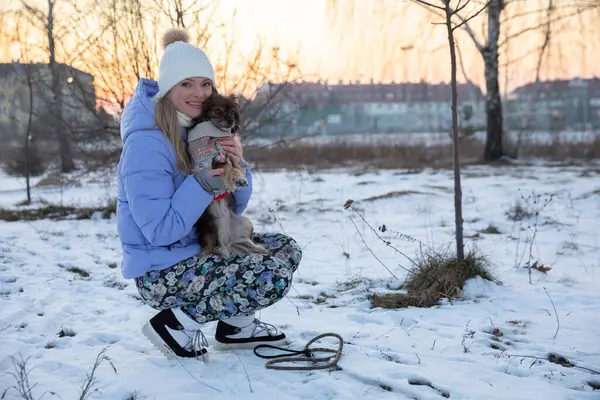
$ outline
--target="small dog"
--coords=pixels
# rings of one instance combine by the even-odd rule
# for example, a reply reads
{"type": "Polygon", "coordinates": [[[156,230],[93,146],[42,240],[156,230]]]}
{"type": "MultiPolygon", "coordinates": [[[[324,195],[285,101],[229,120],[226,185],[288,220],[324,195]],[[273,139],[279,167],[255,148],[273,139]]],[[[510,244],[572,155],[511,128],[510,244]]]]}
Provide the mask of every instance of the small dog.
{"type": "Polygon", "coordinates": [[[188,144],[191,152],[195,153],[196,159],[200,158],[200,164],[195,168],[223,168],[224,172],[221,177],[227,191],[231,193],[238,187],[248,186],[243,169],[235,162],[228,158],[218,142],[218,138],[237,136],[241,130],[240,121],[240,108],[234,95],[226,96],[213,94],[205,101],[201,114],[192,121],[194,126],[188,136],[188,144]]]}
{"type": "Polygon", "coordinates": [[[219,195],[214,199],[195,225],[204,254],[216,254],[226,259],[234,252],[239,254],[258,253],[265,254],[269,252],[262,246],[252,242],[253,226],[248,217],[234,214],[235,199],[228,194],[233,193],[236,188],[248,185],[244,172],[239,163],[230,159],[217,142],[218,138],[238,135],[241,129],[240,122],[240,109],[234,95],[226,96],[213,94],[204,102],[201,115],[194,119],[195,126],[188,134],[188,144],[192,143],[191,150],[202,156],[199,168],[221,168],[225,171],[220,176],[226,189],[225,197],[219,195]]]}

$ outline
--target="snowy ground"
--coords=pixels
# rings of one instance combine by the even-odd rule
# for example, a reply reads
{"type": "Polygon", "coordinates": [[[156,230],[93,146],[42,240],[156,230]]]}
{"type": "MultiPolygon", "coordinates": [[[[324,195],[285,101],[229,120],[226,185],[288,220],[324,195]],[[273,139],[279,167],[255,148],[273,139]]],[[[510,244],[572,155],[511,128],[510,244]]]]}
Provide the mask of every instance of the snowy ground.
{"type": "MultiPolygon", "coordinates": [[[[339,370],[302,372],[266,370],[263,362],[250,351],[222,352],[212,350],[209,365],[196,360],[168,361],[140,334],[140,328],[155,312],[139,300],[133,283],[122,279],[119,272],[120,248],[114,220],[0,222],[0,393],[13,384],[11,356],[29,358],[34,397],[74,399],[98,353],[108,345],[107,355],[115,364],[116,374],[107,362],[96,370],[97,390],[89,399],[287,399],[600,399],[600,376],[587,369],[600,371],[600,233],[600,167],[477,167],[465,168],[463,182],[465,232],[469,246],[477,245],[493,262],[493,271],[503,282],[502,286],[472,280],[466,287],[465,300],[429,309],[369,309],[368,293],[385,291],[397,282],[373,256],[357,234],[401,280],[408,262],[383,245],[355,213],[341,206],[350,198],[374,227],[384,224],[391,230],[409,235],[439,249],[451,243],[453,234],[452,179],[449,171],[387,171],[359,174],[338,171],[314,174],[291,172],[255,174],[256,191],[248,213],[259,230],[280,230],[296,238],[304,248],[304,256],[288,298],[261,313],[261,318],[284,329],[298,349],[318,333],[337,332],[346,340],[339,370]],[[506,215],[519,199],[534,192],[554,199],[540,212],[531,257],[552,269],[546,273],[534,271],[531,285],[526,270],[515,266],[528,260],[533,219],[513,222],[506,215]],[[566,367],[544,360],[550,351],[565,357],[578,367],[566,367]],[[499,229],[499,234],[481,233],[491,225],[499,229]]],[[[115,188],[107,174],[83,178],[65,188],[34,189],[34,199],[66,204],[103,203],[115,188]]],[[[12,207],[25,197],[20,179],[0,178],[0,207],[12,207]]],[[[383,235],[408,255],[414,255],[418,247],[387,232],[383,235]]],[[[13,389],[4,398],[19,398],[13,389]]],[[[206,328],[209,337],[215,325],[206,328]]]]}

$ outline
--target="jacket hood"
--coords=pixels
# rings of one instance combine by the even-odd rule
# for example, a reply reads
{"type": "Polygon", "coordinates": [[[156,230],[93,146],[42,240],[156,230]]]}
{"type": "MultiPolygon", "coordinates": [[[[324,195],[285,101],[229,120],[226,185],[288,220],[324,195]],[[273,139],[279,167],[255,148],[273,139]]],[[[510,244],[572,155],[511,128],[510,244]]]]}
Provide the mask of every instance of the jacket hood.
{"type": "Polygon", "coordinates": [[[159,90],[157,82],[153,80],[143,78],[139,81],[134,93],[122,113],[120,131],[123,144],[131,134],[140,130],[157,129],[155,121],[155,113],[152,98],[159,90]]]}

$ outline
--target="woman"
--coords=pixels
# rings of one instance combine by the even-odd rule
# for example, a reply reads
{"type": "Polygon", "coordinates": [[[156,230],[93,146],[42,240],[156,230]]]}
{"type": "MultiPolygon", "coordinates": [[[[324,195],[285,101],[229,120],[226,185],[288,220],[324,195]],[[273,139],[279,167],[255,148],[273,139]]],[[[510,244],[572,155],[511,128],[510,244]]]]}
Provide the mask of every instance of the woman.
{"type": "MultiPolygon", "coordinates": [[[[255,318],[255,311],[268,307],[284,297],[292,284],[292,276],[302,257],[301,249],[294,240],[281,234],[256,234],[254,240],[268,248],[271,254],[234,255],[224,260],[216,256],[202,256],[194,225],[213,199],[213,194],[224,189],[218,176],[223,169],[210,170],[202,169],[190,176],[190,167],[195,160],[189,158],[185,143],[192,119],[200,114],[203,102],[216,91],[213,67],[203,51],[189,43],[186,31],[172,29],[163,38],[164,53],[161,59],[158,82],[142,78],[121,117],[123,148],[118,168],[119,199],[117,209],[118,229],[123,251],[121,270],[125,279],[135,279],[139,293],[146,303],[159,311],[141,330],[166,356],[195,357],[201,355],[206,359],[208,345],[201,329],[206,322],[218,320],[215,337],[217,344],[227,348],[250,348],[260,343],[281,344],[287,337],[274,327],[255,318]]],[[[252,173],[244,161],[241,144],[238,139],[226,138],[220,143],[229,156],[238,160],[245,169],[249,185],[234,192],[236,214],[244,213],[252,193],[252,173]]]]}

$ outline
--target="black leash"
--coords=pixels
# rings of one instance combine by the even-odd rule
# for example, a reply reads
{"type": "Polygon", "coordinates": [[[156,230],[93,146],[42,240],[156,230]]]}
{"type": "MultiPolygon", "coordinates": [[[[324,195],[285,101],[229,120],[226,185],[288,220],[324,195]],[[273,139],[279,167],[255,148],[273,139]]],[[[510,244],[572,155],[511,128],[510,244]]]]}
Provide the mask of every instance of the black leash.
{"type": "Polygon", "coordinates": [[[336,366],[342,354],[343,344],[343,338],[339,335],[335,333],[326,333],[317,336],[309,341],[302,350],[288,349],[266,344],[259,345],[254,347],[253,351],[255,355],[261,358],[270,359],[265,364],[266,369],[289,370],[309,370],[328,369],[336,366]],[[338,348],[336,349],[315,347],[311,349],[310,345],[322,338],[329,337],[335,337],[338,341],[338,348]],[[261,354],[256,350],[264,348],[273,349],[287,353],[285,354],[273,354],[271,355],[261,354]],[[296,362],[310,362],[314,365],[275,365],[285,363],[294,363],[296,362]],[[313,353],[334,353],[330,356],[320,357],[315,357],[313,353]],[[324,362],[326,364],[318,364],[324,362]]]}

